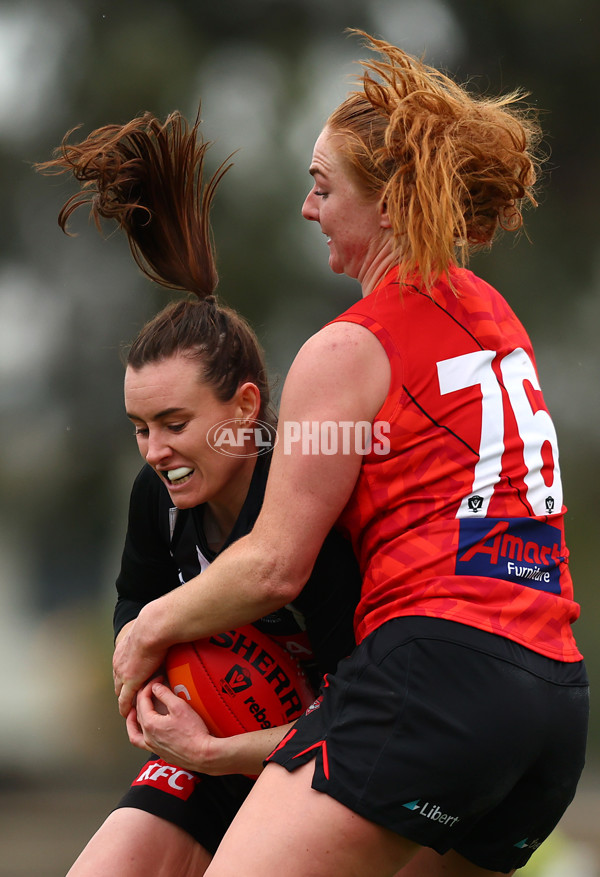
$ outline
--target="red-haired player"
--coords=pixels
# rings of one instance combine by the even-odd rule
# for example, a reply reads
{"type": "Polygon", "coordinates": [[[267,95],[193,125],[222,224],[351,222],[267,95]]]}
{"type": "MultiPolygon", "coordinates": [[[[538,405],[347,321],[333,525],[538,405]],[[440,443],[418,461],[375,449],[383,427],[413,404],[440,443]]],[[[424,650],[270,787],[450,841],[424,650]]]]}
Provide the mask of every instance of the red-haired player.
{"type": "Polygon", "coordinates": [[[580,610],[574,601],[563,528],[564,512],[555,430],[543,400],[530,342],[524,329],[500,294],[461,266],[470,248],[490,245],[498,228],[519,228],[523,202],[532,201],[539,129],[512,94],[495,100],[475,97],[448,77],[383,41],[367,38],[378,57],[366,63],[360,87],[332,113],[316,143],[310,168],[314,183],[302,210],[306,219],[317,222],[327,239],[330,267],[359,281],[363,299],[305,343],[288,372],[281,403],[280,423],[355,424],[389,424],[390,453],[303,453],[299,442],[287,453],[276,447],[263,507],[251,533],[220,555],[200,587],[193,581],[145,608],[115,655],[116,688],[122,711],[174,639],[202,636],[284,605],[299,593],[328,529],[339,519],[352,536],[364,581],[357,617],[357,649],[328,680],[320,707],[301,717],[259,778],[208,868],[209,877],[234,877],[242,860],[244,877],[342,877],[349,874],[390,875],[400,868],[406,877],[471,877],[513,872],[550,833],[574,795],[584,761],[588,712],[587,676],[570,628],[580,610]]]}

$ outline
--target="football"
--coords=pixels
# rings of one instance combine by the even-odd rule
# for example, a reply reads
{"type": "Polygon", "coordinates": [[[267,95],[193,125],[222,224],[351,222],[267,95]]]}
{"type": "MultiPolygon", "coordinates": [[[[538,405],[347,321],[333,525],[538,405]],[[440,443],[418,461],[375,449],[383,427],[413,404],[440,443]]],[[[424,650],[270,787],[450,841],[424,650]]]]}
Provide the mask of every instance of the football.
{"type": "Polygon", "coordinates": [[[169,684],[174,693],[183,698],[199,713],[214,736],[225,737],[249,731],[286,724],[298,718],[314,700],[315,695],[299,664],[287,650],[251,624],[212,637],[170,647],[166,660],[166,671],[169,684]]]}

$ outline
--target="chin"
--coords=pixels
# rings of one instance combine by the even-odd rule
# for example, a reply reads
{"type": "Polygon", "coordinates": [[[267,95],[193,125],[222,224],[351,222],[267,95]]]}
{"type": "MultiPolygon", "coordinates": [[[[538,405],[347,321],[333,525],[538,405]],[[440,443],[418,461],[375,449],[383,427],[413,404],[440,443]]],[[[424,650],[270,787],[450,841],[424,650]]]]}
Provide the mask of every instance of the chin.
{"type": "Polygon", "coordinates": [[[196,507],[206,500],[205,498],[192,495],[184,495],[177,493],[174,495],[169,490],[169,495],[174,506],[178,509],[182,510],[196,507]]]}

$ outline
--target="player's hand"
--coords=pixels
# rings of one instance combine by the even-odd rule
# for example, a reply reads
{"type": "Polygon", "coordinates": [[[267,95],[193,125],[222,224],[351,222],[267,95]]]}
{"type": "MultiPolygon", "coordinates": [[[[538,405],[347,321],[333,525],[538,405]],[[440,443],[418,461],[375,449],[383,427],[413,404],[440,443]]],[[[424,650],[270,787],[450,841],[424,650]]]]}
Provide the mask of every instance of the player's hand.
{"type": "Polygon", "coordinates": [[[119,711],[123,717],[127,718],[135,703],[136,695],[139,689],[159,670],[167,650],[152,644],[144,634],[145,628],[141,612],[136,620],[122,637],[118,640],[113,657],[113,675],[115,690],[119,703],[119,711]]]}
{"type": "Polygon", "coordinates": [[[127,718],[127,728],[130,742],[139,748],[145,749],[156,754],[168,762],[188,770],[206,772],[210,758],[210,751],[214,739],[209,733],[206,724],[187,702],[174,694],[167,686],[157,679],[153,679],[140,690],[137,695],[135,708],[131,710],[127,718]]]}

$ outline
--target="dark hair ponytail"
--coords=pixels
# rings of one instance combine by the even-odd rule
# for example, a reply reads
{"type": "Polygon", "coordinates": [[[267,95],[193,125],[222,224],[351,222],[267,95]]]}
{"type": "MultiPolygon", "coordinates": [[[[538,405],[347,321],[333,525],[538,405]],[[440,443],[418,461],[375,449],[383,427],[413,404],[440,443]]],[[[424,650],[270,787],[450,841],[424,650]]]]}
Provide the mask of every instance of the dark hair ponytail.
{"type": "Polygon", "coordinates": [[[204,161],[210,143],[201,139],[199,116],[192,127],[179,112],[172,112],[163,124],[148,112],[121,126],[109,125],[97,129],[78,145],[67,142],[73,131],[68,132],[53,159],[35,166],[44,174],[72,173],[82,184],[81,191],[69,198],[59,213],[58,223],[66,234],[69,217],[81,206],[90,205],[90,213],[100,231],[102,219],[115,220],[127,236],[134,260],[147,277],[165,287],[190,292],[195,297],[170,304],[145,325],[128,350],[127,362],[133,369],[179,354],[198,359],[201,375],[222,401],[228,401],[245,380],[257,384],[261,394],[261,419],[273,422],[263,353],[253,330],[237,312],[218,303],[215,297],[218,279],[210,216],[210,211],[216,188],[232,164],[227,158],[205,184],[203,180],[204,161]]]}
{"type": "Polygon", "coordinates": [[[210,296],[202,301],[185,300],[169,304],[145,325],[129,348],[126,359],[128,366],[137,370],[145,365],[179,354],[198,361],[201,378],[211,387],[217,398],[224,402],[229,401],[243,382],[250,381],[259,388],[261,400],[259,419],[274,426],[276,418],[271,406],[269,385],[263,352],[251,327],[236,311],[216,303],[214,297],[210,296]]]}

